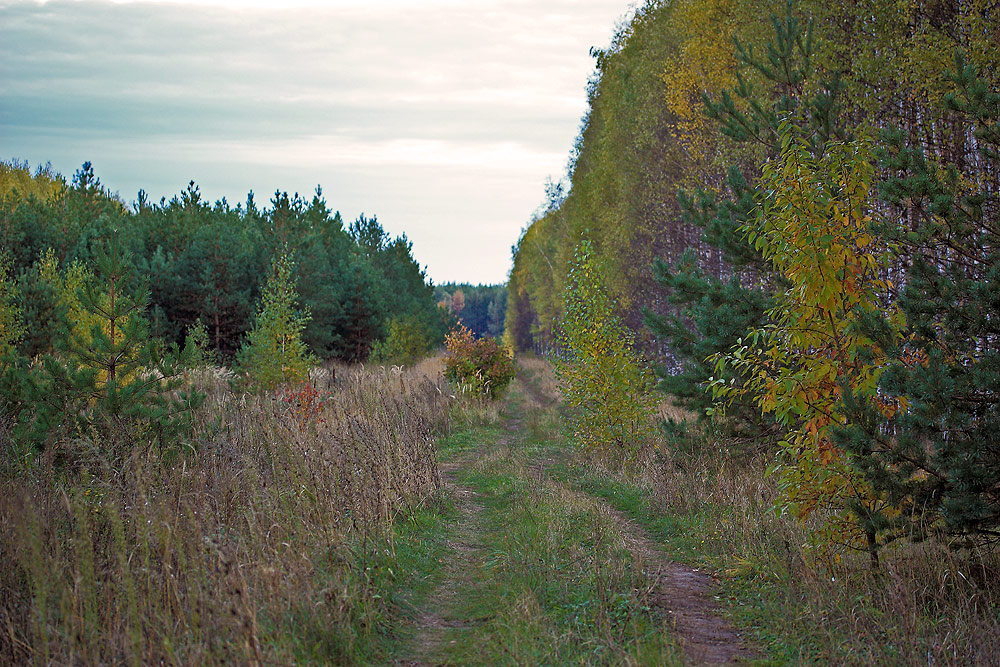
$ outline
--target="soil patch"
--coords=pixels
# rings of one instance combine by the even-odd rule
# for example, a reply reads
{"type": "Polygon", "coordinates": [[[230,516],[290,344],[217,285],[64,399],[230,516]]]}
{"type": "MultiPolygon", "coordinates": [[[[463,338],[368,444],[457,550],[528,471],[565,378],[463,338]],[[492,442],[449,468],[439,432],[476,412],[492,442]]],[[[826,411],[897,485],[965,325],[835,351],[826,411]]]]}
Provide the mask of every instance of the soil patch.
{"type": "Polygon", "coordinates": [[[717,588],[716,580],[709,574],[669,560],[655,542],[648,538],[643,529],[623,513],[602,502],[607,511],[617,519],[629,542],[629,549],[644,563],[649,577],[655,583],[651,599],[653,605],[669,614],[673,621],[677,637],[692,664],[729,664],[742,662],[754,658],[756,654],[730,623],[722,617],[720,605],[712,598],[717,588]]]}

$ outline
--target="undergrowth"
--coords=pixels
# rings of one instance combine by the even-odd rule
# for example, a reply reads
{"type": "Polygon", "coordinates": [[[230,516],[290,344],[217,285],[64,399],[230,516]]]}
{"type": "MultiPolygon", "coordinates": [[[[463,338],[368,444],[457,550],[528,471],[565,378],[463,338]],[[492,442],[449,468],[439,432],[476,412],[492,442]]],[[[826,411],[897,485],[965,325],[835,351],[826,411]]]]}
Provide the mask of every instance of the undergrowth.
{"type": "Polygon", "coordinates": [[[674,559],[707,568],[720,575],[729,612],[735,622],[758,641],[779,664],[924,664],[995,665],[1000,651],[1000,591],[995,577],[1000,563],[997,554],[953,551],[935,542],[904,546],[888,553],[880,570],[873,573],[864,554],[848,555],[835,562],[821,561],[809,550],[806,528],[791,518],[777,515],[771,508],[774,492],[759,460],[736,465],[714,450],[711,455],[665,477],[621,474],[589,466],[567,467],[561,471],[578,489],[601,497],[642,524],[650,536],[665,545],[674,559]]]}
{"type": "MultiPolygon", "coordinates": [[[[770,462],[765,452],[720,438],[691,424],[682,412],[664,405],[660,412],[679,423],[632,465],[575,452],[557,457],[548,474],[582,492],[603,499],[641,525],[649,537],[662,544],[672,559],[715,572],[721,582],[720,597],[735,624],[756,641],[764,663],[773,664],[884,664],[993,665],[1000,661],[1000,557],[996,551],[952,549],[938,541],[895,545],[884,550],[882,568],[873,572],[867,554],[847,551],[833,557],[810,547],[809,525],[774,510],[778,494],[775,481],[766,474],[770,462]]],[[[524,376],[534,382],[533,392],[551,395],[551,373],[538,361],[524,376]]],[[[560,408],[550,407],[549,416],[536,419],[554,418],[560,408]]]]}

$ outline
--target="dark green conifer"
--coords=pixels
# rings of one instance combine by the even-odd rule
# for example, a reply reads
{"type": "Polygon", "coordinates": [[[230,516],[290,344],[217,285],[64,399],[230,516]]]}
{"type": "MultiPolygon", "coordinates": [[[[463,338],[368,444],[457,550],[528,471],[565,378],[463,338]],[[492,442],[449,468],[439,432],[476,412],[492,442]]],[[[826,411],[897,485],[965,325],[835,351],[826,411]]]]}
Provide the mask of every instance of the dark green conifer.
{"type": "MultiPolygon", "coordinates": [[[[419,335],[431,345],[441,344],[445,331],[434,297],[434,288],[427,280],[425,272],[412,255],[412,244],[404,234],[393,239],[383,228],[375,217],[368,218],[363,215],[350,225],[348,232],[357,244],[359,255],[369,266],[376,280],[375,297],[371,304],[362,304],[357,297],[348,307],[364,316],[365,311],[378,307],[382,308],[384,313],[376,332],[376,338],[383,340],[388,333],[388,324],[394,318],[402,318],[423,330],[419,335]]],[[[359,341],[359,349],[369,347],[374,341],[359,341]]],[[[363,322],[359,322],[357,333],[352,338],[362,333],[363,322]]],[[[366,272],[362,269],[356,273],[362,277],[366,272]]]]}
{"type": "Polygon", "coordinates": [[[135,446],[154,443],[162,450],[177,444],[177,439],[189,423],[190,411],[201,401],[197,393],[184,391],[180,387],[186,356],[175,347],[166,349],[151,338],[145,312],[148,302],[148,290],[133,279],[128,255],[122,250],[116,233],[108,245],[97,250],[97,279],[79,291],[79,299],[89,327],[65,327],[55,353],[45,357],[40,371],[25,378],[34,413],[26,436],[40,448],[68,437],[85,437],[112,459],[135,446]]]}
{"type": "MultiPolygon", "coordinates": [[[[723,271],[713,274],[691,248],[672,264],[660,259],[654,267],[654,276],[665,289],[671,309],[667,314],[646,313],[646,322],[654,335],[666,341],[676,361],[673,367],[659,369],[661,389],[677,398],[682,405],[704,415],[713,403],[704,386],[716,371],[708,357],[729,350],[749,329],[759,327],[774,304],[772,296],[781,279],[737,230],[753,213],[759,199],[752,181],[756,166],[730,166],[726,182],[727,196],[719,199],[707,192],[681,193],[680,201],[686,223],[702,230],[702,241],[722,258],[723,271]]],[[[795,15],[789,2],[784,18],[772,17],[775,35],[762,58],[737,42],[737,60],[768,87],[761,95],[741,72],[735,90],[725,92],[715,101],[705,97],[706,114],[720,124],[720,131],[753,153],[752,146],[763,147],[765,155],[775,155],[779,150],[778,126],[782,119],[792,117],[804,130],[812,149],[819,153],[832,137],[843,138],[836,121],[840,87],[837,80],[815,82],[817,76],[810,62],[814,49],[811,25],[803,25],[795,15]]],[[[749,402],[734,404],[727,412],[731,424],[757,439],[775,430],[772,418],[762,417],[758,407],[749,402]]],[[[727,378],[740,384],[740,377],[727,378]]]]}
{"type": "Polygon", "coordinates": [[[900,217],[878,230],[893,240],[912,261],[898,303],[908,323],[902,337],[896,336],[886,321],[874,317],[866,322],[867,334],[884,346],[891,360],[876,395],[845,397],[853,425],[840,430],[837,438],[875,489],[886,496],[890,506],[877,520],[883,542],[903,534],[918,538],[932,532],[968,538],[1000,539],[1000,196],[996,174],[1000,174],[1000,95],[980,78],[975,68],[957,57],[955,71],[947,74],[956,91],[945,99],[956,123],[973,137],[973,156],[961,153],[948,160],[936,160],[898,131],[887,133],[881,165],[889,175],[879,193],[900,217]],[[908,229],[898,223],[908,212],[913,223],[908,229]]]}

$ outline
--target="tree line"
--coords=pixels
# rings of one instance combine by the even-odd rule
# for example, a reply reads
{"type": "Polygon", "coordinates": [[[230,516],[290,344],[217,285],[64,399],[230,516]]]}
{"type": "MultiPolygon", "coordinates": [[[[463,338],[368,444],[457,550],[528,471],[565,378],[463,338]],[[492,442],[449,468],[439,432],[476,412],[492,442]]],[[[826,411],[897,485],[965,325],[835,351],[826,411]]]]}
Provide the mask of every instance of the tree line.
{"type": "Polygon", "coordinates": [[[439,307],[451,313],[458,323],[467,328],[478,338],[489,337],[500,339],[503,334],[506,311],[507,293],[506,285],[479,285],[452,283],[445,283],[435,286],[435,297],[439,307]]]}
{"type": "Polygon", "coordinates": [[[0,165],[0,242],[6,274],[23,307],[24,336],[17,349],[29,359],[51,350],[61,328],[58,293],[60,284],[76,289],[92,281],[97,249],[114,234],[123,251],[131,256],[137,278],[148,280],[150,296],[148,312],[152,337],[183,345],[186,332],[199,321],[206,328],[209,348],[223,360],[233,359],[250,327],[271,265],[287,249],[293,266],[292,275],[301,308],[310,313],[301,338],[320,359],[366,360],[377,342],[387,337],[392,320],[407,320],[430,345],[443,341],[445,324],[424,271],[413,257],[407,236],[392,238],[375,218],[362,215],[348,225],[329,206],[319,186],[311,198],[276,191],[267,206],[259,206],[252,191],[244,202],[232,207],[225,199],[209,204],[193,181],[173,198],[153,204],[142,190],[130,208],[103,186],[88,162],[68,182],[49,168],[30,169],[28,164],[7,162],[0,165]]]}

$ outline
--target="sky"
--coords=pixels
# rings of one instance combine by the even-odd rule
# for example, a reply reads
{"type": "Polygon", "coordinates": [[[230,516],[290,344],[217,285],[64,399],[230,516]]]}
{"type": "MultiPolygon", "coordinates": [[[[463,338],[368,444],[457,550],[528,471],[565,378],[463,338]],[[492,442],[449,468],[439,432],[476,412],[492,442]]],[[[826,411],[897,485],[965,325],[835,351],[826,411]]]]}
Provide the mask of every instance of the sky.
{"type": "Polygon", "coordinates": [[[258,205],[266,205],[277,189],[310,198],[319,184],[329,206],[350,222],[360,214],[375,215],[391,235],[406,234],[413,244],[413,254],[434,282],[498,283],[507,280],[513,244],[544,197],[545,180],[562,178],[586,108],[586,83],[595,66],[589,49],[607,47],[629,6],[628,0],[394,0],[147,2],[0,0],[0,159],[47,163],[68,178],[88,160],[104,185],[130,204],[142,187],[154,201],[175,196],[193,179],[207,201],[225,199],[235,207],[253,189],[258,205]]]}

